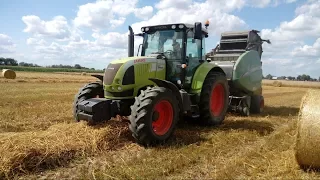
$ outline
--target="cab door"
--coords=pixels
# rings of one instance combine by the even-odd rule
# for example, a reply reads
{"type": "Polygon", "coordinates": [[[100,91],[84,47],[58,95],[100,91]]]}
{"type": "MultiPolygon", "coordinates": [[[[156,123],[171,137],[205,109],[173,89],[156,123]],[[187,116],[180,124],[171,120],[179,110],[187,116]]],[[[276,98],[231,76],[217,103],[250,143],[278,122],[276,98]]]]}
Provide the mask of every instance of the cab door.
{"type": "Polygon", "coordinates": [[[202,47],[204,50],[204,42],[202,45],[202,40],[197,39],[193,39],[194,35],[193,31],[189,31],[187,35],[186,42],[186,58],[187,64],[185,81],[184,86],[186,88],[190,88],[193,76],[197,68],[200,64],[200,60],[203,60],[204,58],[203,52],[206,52],[203,50],[202,52],[202,47]]]}

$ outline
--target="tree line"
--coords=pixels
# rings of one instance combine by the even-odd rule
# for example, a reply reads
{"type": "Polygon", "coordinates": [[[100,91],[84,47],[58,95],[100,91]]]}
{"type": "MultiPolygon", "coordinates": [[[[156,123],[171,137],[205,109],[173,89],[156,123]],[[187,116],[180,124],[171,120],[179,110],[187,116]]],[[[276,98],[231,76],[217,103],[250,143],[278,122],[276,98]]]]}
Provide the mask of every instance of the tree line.
{"type": "MultiPolygon", "coordinates": [[[[305,81],[320,81],[320,76],[318,79],[310,77],[310,75],[303,74],[301,75],[296,76],[298,77],[288,76],[281,76],[277,77],[277,79],[284,80],[290,80],[305,81]]],[[[271,76],[273,75],[269,74],[265,77],[263,78],[266,79],[271,79],[269,80],[274,79],[272,78],[276,76],[271,76]]]]}
{"type": "MultiPolygon", "coordinates": [[[[19,62],[18,64],[18,61],[12,58],[6,58],[0,57],[0,65],[11,66],[15,66],[32,67],[42,67],[36,64],[24,62],[19,62]]],[[[88,69],[95,70],[94,68],[90,68],[84,67],[79,64],[75,64],[74,66],[68,65],[64,65],[60,64],[58,65],[54,65],[46,66],[44,67],[51,68],[59,68],[76,69],[88,69]]]]}

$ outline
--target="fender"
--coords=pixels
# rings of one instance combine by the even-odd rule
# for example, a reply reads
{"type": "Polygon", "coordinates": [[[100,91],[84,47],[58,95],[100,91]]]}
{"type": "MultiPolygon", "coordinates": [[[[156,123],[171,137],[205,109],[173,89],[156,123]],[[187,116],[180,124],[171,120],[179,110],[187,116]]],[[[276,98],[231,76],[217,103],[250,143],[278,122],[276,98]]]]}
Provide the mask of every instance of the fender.
{"type": "Polygon", "coordinates": [[[214,71],[221,72],[225,74],[225,73],[220,67],[213,63],[205,62],[203,62],[197,69],[192,79],[191,88],[191,93],[198,94],[200,94],[202,89],[203,83],[208,73],[213,70],[214,71]]]}
{"type": "Polygon", "coordinates": [[[95,77],[100,80],[103,81],[103,76],[101,75],[94,74],[90,76],[92,76],[95,77]]]}
{"type": "Polygon", "coordinates": [[[179,102],[179,106],[184,108],[179,112],[184,113],[182,112],[186,111],[190,110],[191,106],[191,101],[189,96],[188,93],[182,90],[179,90],[177,86],[172,83],[172,82],[155,78],[149,78],[150,81],[154,82],[157,86],[167,88],[171,90],[177,98],[179,102]]]}

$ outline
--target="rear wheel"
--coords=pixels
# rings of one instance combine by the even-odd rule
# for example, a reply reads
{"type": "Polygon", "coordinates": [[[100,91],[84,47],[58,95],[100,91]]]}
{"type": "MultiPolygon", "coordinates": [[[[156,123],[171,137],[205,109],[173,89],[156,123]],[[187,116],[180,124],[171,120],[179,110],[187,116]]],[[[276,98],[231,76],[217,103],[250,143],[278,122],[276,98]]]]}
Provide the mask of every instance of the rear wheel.
{"type": "Polygon", "coordinates": [[[260,95],[254,95],[256,96],[251,96],[251,99],[250,112],[254,114],[259,114],[263,112],[264,108],[264,97],[260,95]]]}
{"type": "Polygon", "coordinates": [[[200,98],[199,110],[200,112],[200,121],[201,121],[206,124],[211,125],[216,125],[221,124],[225,117],[227,110],[229,103],[228,105],[229,93],[229,88],[227,80],[224,74],[219,72],[209,72],[204,82],[200,98]]]}
{"type": "Polygon", "coordinates": [[[130,122],[129,128],[137,142],[144,145],[150,145],[163,142],[167,140],[172,134],[174,130],[176,124],[179,118],[179,112],[178,101],[174,95],[171,90],[161,87],[153,87],[140,92],[142,93],[135,99],[135,103],[131,107],[131,114],[129,118],[130,122]]]}
{"type": "Polygon", "coordinates": [[[104,93],[102,83],[102,82],[97,81],[99,82],[94,82],[86,84],[85,86],[81,88],[77,94],[76,93],[73,105],[73,116],[75,121],[78,122],[80,121],[77,115],[79,113],[78,104],[83,101],[92,98],[102,98],[104,97],[104,93]]]}

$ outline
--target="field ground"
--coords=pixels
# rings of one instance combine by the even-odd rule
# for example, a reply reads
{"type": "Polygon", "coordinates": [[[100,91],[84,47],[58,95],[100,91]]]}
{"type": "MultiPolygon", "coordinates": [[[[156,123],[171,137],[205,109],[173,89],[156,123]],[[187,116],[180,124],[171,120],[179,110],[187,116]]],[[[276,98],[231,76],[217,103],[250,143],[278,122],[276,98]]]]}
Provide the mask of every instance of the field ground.
{"type": "Polygon", "coordinates": [[[125,121],[113,120],[95,127],[89,127],[84,123],[74,123],[72,117],[72,105],[73,97],[80,87],[89,81],[95,81],[90,76],[18,72],[18,80],[6,80],[0,77],[0,145],[0,178],[31,179],[130,179],[232,179],[320,179],[320,172],[303,172],[297,164],[294,155],[294,147],[297,117],[301,100],[308,88],[263,86],[266,106],[264,114],[247,117],[240,117],[229,113],[223,124],[218,127],[202,127],[190,122],[181,122],[173,137],[166,145],[150,148],[143,148],[134,143],[129,132],[125,121]]]}

